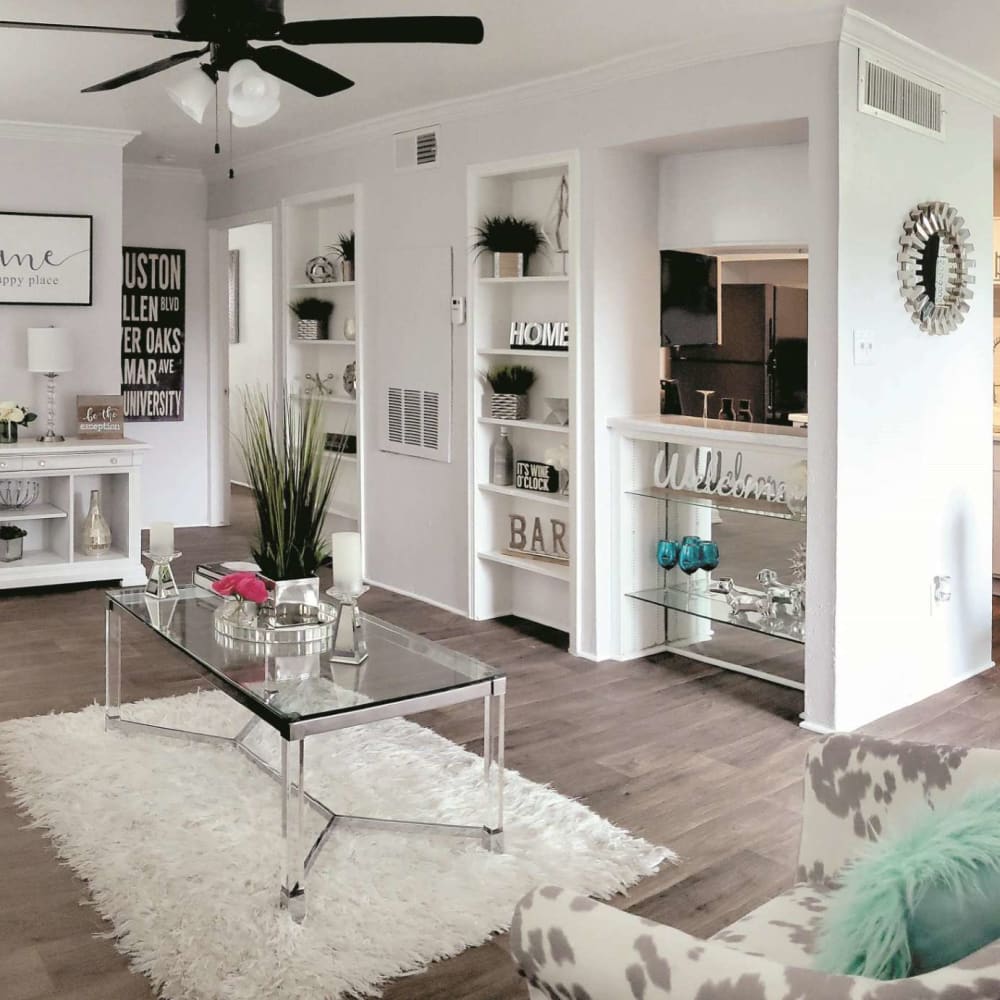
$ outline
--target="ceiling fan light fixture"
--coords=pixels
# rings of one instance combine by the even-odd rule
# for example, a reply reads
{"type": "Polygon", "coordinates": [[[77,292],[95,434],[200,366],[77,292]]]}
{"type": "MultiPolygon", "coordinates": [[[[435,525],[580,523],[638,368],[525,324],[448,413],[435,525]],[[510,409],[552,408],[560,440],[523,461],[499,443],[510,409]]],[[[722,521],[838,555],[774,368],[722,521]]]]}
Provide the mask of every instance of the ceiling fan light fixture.
{"type": "Polygon", "coordinates": [[[264,123],[275,115],[280,110],[280,101],[276,99],[272,102],[263,103],[251,114],[244,115],[232,113],[232,123],[234,127],[239,128],[252,127],[264,123]]]}
{"type": "Polygon", "coordinates": [[[201,125],[206,109],[215,97],[215,86],[200,66],[184,75],[167,87],[167,92],[173,102],[189,117],[201,125]]]}
{"type": "Polygon", "coordinates": [[[280,106],[280,86],[276,78],[260,69],[252,60],[244,59],[233,63],[229,70],[229,83],[228,106],[233,116],[233,124],[238,127],[245,127],[265,121],[277,113],[280,106]]]}

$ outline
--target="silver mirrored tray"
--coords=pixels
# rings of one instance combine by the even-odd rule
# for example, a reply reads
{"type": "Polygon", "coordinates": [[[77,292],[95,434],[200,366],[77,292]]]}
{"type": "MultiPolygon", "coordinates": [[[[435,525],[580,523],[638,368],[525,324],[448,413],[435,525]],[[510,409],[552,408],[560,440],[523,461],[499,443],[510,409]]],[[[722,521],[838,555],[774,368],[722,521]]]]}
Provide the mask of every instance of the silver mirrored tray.
{"type": "Polygon", "coordinates": [[[216,609],[214,616],[214,626],[217,633],[221,636],[238,641],[271,646],[292,646],[296,645],[332,643],[335,635],[338,612],[336,606],[322,601],[316,609],[309,606],[301,606],[303,618],[313,611],[317,612],[318,622],[284,625],[277,627],[241,623],[231,620],[227,615],[233,610],[231,601],[216,609]]]}

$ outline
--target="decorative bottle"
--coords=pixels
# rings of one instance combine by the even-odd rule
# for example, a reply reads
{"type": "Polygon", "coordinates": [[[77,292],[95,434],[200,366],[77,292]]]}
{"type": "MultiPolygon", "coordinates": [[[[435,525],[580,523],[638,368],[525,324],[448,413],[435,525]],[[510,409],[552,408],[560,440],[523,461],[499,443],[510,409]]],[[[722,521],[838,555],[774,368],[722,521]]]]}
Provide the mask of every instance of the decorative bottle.
{"type": "Polygon", "coordinates": [[[507,428],[501,427],[499,431],[499,436],[490,449],[490,484],[501,486],[512,486],[514,482],[514,459],[512,446],[508,438],[507,428]]]}
{"type": "Polygon", "coordinates": [[[111,548],[112,537],[109,524],[101,512],[100,499],[100,490],[91,490],[89,510],[83,523],[81,548],[84,555],[95,556],[106,554],[111,548]]]}
{"type": "Polygon", "coordinates": [[[735,418],[736,421],[751,423],[753,422],[753,415],[750,408],[750,400],[746,399],[740,399],[735,418]]]}
{"type": "Polygon", "coordinates": [[[729,397],[722,397],[722,404],[718,415],[718,419],[721,420],[733,421],[735,418],[733,407],[733,399],[729,397]]]}

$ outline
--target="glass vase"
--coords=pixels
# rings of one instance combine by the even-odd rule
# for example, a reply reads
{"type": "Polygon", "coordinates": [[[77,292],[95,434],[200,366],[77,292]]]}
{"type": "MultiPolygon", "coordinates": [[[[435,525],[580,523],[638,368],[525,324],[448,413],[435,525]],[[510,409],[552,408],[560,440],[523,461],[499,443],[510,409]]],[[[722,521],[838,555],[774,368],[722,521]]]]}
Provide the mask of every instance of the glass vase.
{"type": "Polygon", "coordinates": [[[81,535],[81,550],[85,556],[98,556],[106,554],[110,551],[112,540],[112,535],[110,527],[101,510],[101,497],[100,490],[91,490],[89,509],[83,524],[81,535]]]}
{"type": "Polygon", "coordinates": [[[0,421],[0,444],[16,444],[18,440],[18,424],[11,421],[0,421]]]}

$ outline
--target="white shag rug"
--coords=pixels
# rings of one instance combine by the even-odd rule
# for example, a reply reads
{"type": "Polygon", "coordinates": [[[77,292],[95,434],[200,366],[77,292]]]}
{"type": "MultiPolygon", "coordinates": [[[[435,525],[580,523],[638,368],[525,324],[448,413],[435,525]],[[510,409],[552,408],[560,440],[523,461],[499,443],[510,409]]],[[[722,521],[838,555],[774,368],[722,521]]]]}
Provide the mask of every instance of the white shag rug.
{"type": "MultiPolygon", "coordinates": [[[[334,831],[307,879],[307,921],[295,926],[278,907],[282,855],[279,786],[233,749],[156,737],[104,732],[101,705],[80,712],[22,719],[0,725],[0,764],[21,807],[51,836],[61,857],[87,882],[97,908],[113,925],[117,945],[169,1000],[330,1000],[343,996],[378,995],[380,983],[471,947],[509,926],[514,904],[531,888],[548,882],[604,898],[636,882],[676,856],[612,825],[582,805],[508,770],[505,786],[505,854],[488,855],[477,840],[352,830],[334,831]]],[[[475,824],[483,814],[482,759],[421,726],[400,718],[306,740],[306,788],[337,812],[475,824]]],[[[233,735],[249,717],[245,710],[217,691],[127,705],[126,715],[141,722],[233,735]]],[[[262,724],[247,742],[268,761],[278,763],[278,738],[262,724]]],[[[309,809],[310,833],[318,833],[322,820],[309,809]]]]}

